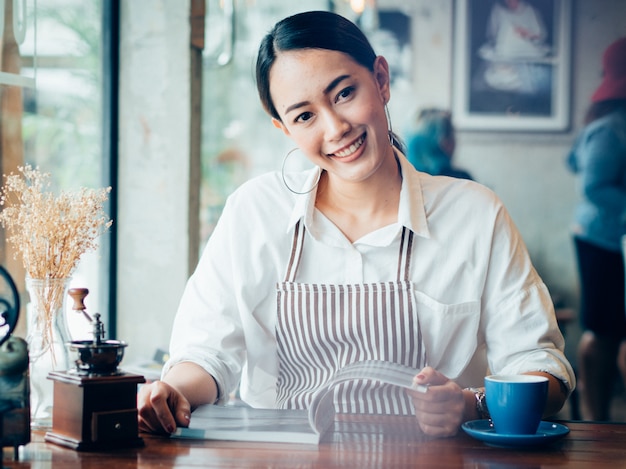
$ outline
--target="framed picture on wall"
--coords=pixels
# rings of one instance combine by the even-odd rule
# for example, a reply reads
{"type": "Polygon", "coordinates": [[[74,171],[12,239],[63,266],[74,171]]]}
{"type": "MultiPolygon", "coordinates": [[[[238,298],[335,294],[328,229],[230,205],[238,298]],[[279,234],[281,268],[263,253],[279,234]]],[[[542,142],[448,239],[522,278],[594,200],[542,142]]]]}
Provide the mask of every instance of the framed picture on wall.
{"type": "Polygon", "coordinates": [[[453,109],[456,127],[460,129],[479,130],[561,131],[568,129],[570,122],[570,86],[571,0],[456,0],[453,81],[453,109]]]}

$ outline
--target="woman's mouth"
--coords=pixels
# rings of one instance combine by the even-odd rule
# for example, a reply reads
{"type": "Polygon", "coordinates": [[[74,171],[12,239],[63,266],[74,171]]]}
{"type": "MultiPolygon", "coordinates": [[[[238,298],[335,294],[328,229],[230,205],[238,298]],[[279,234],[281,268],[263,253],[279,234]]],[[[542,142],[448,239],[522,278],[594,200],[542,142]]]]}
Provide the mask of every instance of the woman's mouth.
{"type": "Polygon", "coordinates": [[[340,158],[344,158],[349,156],[356,152],[364,142],[366,134],[364,134],[360,137],[353,143],[347,147],[339,151],[330,155],[340,158]]]}

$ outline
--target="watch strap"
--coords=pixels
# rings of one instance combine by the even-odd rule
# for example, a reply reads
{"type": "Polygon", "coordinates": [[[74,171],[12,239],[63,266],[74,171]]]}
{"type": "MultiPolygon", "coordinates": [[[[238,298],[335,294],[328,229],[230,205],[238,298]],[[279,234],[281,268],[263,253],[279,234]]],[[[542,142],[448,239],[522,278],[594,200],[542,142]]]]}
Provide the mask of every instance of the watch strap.
{"type": "Polygon", "coordinates": [[[490,419],[490,414],[487,405],[485,391],[482,389],[469,387],[471,388],[465,388],[474,394],[476,410],[479,417],[479,419],[490,419]]]}

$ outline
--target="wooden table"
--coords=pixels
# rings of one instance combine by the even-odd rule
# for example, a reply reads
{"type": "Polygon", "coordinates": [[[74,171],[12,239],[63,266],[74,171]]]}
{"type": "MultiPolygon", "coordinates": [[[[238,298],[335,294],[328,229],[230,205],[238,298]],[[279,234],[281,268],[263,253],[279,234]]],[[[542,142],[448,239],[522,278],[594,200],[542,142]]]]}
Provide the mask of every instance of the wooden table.
{"type": "Polygon", "coordinates": [[[4,467],[44,468],[71,467],[89,468],[98,467],[113,469],[125,468],[172,467],[261,468],[393,468],[400,467],[484,469],[555,468],[613,469],[626,468],[626,424],[601,424],[581,422],[564,422],[572,431],[561,440],[543,448],[525,449],[512,449],[492,447],[470,437],[463,432],[452,438],[434,439],[417,435],[411,418],[393,418],[377,424],[358,422],[338,422],[336,429],[318,446],[296,444],[250,443],[214,441],[178,440],[143,434],[144,447],[103,452],[79,452],[44,441],[43,434],[33,433],[32,442],[20,449],[20,461],[12,461],[12,449],[4,448],[4,467]],[[368,425],[368,432],[362,433],[363,425],[368,425]]]}

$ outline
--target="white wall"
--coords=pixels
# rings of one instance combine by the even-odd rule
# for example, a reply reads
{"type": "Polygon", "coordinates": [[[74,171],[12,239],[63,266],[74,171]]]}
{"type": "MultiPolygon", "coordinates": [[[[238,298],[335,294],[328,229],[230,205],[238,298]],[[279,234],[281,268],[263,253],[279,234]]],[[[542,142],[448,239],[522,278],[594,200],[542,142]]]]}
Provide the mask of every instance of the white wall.
{"type": "Polygon", "coordinates": [[[119,213],[116,222],[119,235],[118,270],[118,337],[128,342],[125,364],[140,358],[151,358],[156,347],[167,346],[172,319],[187,278],[188,268],[188,213],[190,134],[190,93],[189,0],[133,0],[121,2],[120,94],[119,185],[119,213]]]}

